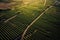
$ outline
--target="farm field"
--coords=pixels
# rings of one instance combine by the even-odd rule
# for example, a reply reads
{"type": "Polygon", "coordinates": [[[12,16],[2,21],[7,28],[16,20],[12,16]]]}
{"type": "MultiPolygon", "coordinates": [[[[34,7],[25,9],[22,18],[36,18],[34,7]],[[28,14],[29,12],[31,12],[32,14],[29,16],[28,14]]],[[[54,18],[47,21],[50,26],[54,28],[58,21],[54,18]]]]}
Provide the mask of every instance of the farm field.
{"type": "Polygon", "coordinates": [[[24,0],[20,2],[17,1],[16,4],[18,5],[12,6],[10,10],[0,10],[0,39],[3,40],[58,40],[59,31],[58,33],[59,29],[60,17],[60,13],[59,9],[60,9],[59,3],[54,3],[57,1],[55,0],[24,0]]]}

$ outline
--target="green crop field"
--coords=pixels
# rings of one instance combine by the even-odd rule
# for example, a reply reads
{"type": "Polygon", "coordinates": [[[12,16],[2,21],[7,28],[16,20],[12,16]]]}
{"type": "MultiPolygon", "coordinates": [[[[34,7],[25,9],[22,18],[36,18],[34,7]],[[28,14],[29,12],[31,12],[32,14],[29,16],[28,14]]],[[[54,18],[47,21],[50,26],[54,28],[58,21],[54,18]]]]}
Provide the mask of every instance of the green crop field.
{"type": "Polygon", "coordinates": [[[32,1],[26,0],[22,0],[24,1],[20,3],[18,2],[15,3],[18,5],[12,6],[13,7],[9,10],[3,10],[1,11],[0,9],[0,40],[58,40],[58,36],[59,34],[58,29],[59,31],[60,16],[60,6],[59,5],[55,5],[56,0],[30,0],[32,1]],[[50,8],[48,7],[53,6],[50,8]]]}

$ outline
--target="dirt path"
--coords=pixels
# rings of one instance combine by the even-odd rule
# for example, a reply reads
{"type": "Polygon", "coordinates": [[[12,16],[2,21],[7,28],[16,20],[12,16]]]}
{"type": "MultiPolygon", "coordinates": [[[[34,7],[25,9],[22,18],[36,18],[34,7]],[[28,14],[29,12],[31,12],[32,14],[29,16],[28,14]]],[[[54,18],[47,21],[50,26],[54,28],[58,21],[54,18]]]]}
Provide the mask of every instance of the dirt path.
{"type": "Polygon", "coordinates": [[[15,15],[10,18],[4,21],[4,23],[6,23],[11,20],[15,18],[17,15],[15,15]]]}
{"type": "Polygon", "coordinates": [[[54,6],[51,6],[48,8],[43,12],[34,20],[29,24],[31,25],[28,25],[24,32],[23,32],[21,40],[24,40],[24,37],[29,28],[41,17],[42,17],[42,14],[43,16],[45,12],[49,10],[49,9],[53,7],[54,6]]]}

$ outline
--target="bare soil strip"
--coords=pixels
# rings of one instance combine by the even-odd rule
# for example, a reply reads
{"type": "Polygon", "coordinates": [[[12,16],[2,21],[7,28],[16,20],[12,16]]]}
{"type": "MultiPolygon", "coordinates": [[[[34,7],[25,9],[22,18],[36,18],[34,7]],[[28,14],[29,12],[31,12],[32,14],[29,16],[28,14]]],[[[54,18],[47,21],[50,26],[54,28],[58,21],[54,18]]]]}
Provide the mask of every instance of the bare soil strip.
{"type": "Polygon", "coordinates": [[[54,6],[51,6],[48,8],[43,12],[34,20],[30,23],[31,24],[27,26],[27,27],[24,31],[22,35],[22,36],[21,40],[24,40],[24,37],[29,28],[40,18],[44,15],[46,11],[47,11],[54,6]]]}

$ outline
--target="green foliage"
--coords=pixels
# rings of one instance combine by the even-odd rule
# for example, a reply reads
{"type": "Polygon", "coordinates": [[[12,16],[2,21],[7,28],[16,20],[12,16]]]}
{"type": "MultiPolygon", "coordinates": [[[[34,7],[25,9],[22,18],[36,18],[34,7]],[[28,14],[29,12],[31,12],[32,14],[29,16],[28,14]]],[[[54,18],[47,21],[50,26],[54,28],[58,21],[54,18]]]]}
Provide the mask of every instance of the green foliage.
{"type": "MultiPolygon", "coordinates": [[[[1,15],[0,19],[1,21],[2,19],[1,18],[4,18],[6,20],[10,18],[15,15],[18,15],[16,17],[11,20],[10,20],[6,23],[3,22],[5,21],[1,22],[0,23],[0,33],[1,31],[0,36],[1,34],[0,39],[3,40],[10,40],[8,39],[13,40],[14,38],[18,38],[16,37],[21,36],[24,31],[29,24],[39,15],[48,7],[46,6],[51,6],[52,3],[53,5],[53,1],[47,0],[47,3],[45,7],[43,4],[41,6],[40,3],[38,5],[33,3],[28,5],[24,5],[23,2],[21,6],[18,2],[18,6],[17,4],[15,8],[13,6],[12,10],[8,11],[8,9],[6,12],[0,13],[1,14],[0,17],[1,15]],[[16,13],[20,12],[19,13],[19,14],[16,13]],[[48,3],[48,1],[49,1],[49,2],[48,3]],[[4,16],[1,16],[2,15],[4,16]]],[[[54,7],[50,9],[46,12],[45,13],[40,19],[39,17],[39,20],[34,23],[31,27],[30,29],[29,27],[29,29],[24,37],[25,40],[46,40],[44,39],[49,40],[53,40],[57,39],[55,38],[57,34],[57,25],[58,27],[57,23],[60,19],[57,19],[59,18],[59,15],[56,10],[57,9],[58,11],[59,7],[58,10],[57,7],[54,7]],[[58,16],[58,17],[57,17],[57,16],[58,16]]]]}

